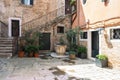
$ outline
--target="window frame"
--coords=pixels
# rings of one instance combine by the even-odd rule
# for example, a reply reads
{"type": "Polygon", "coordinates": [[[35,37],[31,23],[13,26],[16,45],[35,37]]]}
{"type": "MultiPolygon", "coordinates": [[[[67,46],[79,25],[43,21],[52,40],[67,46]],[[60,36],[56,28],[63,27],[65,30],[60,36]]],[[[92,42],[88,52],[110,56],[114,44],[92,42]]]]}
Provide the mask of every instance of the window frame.
{"type": "Polygon", "coordinates": [[[80,40],[81,41],[87,41],[88,39],[88,32],[87,31],[83,31],[79,34],[80,40]],[[87,38],[86,39],[82,38],[81,37],[81,33],[83,33],[86,32],[87,36],[87,38]]]}
{"type": "Polygon", "coordinates": [[[83,1],[85,0],[82,0],[82,5],[85,5],[87,2],[87,0],[83,1]]]}
{"type": "Polygon", "coordinates": [[[65,32],[65,27],[61,25],[60,25],[58,26],[57,27],[57,34],[64,34],[65,32]],[[63,32],[58,32],[58,28],[63,28],[63,32]]]}
{"type": "Polygon", "coordinates": [[[116,26],[116,27],[109,28],[108,32],[109,36],[109,40],[112,42],[120,42],[120,39],[111,39],[111,37],[110,30],[113,29],[120,29],[120,26],[116,26]]]}
{"type": "Polygon", "coordinates": [[[21,3],[27,6],[32,6],[34,2],[34,0],[30,0],[24,1],[26,0],[21,0],[21,3]]]}

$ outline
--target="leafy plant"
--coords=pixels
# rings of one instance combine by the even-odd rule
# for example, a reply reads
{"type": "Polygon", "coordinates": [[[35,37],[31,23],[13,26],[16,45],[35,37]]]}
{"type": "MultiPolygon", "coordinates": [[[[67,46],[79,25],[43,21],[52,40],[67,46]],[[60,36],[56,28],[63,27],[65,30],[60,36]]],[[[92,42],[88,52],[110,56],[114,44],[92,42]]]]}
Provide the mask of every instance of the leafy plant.
{"type": "Polygon", "coordinates": [[[59,40],[60,45],[65,45],[65,42],[62,36],[61,36],[59,40]]]}
{"type": "Polygon", "coordinates": [[[76,54],[76,52],[74,51],[69,51],[69,54],[76,54]]]}
{"type": "Polygon", "coordinates": [[[76,30],[72,29],[71,29],[66,32],[67,38],[69,45],[69,49],[71,50],[75,50],[75,47],[74,47],[76,44],[76,34],[77,34],[76,30]]]}
{"type": "Polygon", "coordinates": [[[27,45],[25,48],[25,51],[29,53],[33,53],[38,52],[39,49],[38,46],[31,45],[27,45]]]}
{"type": "Polygon", "coordinates": [[[42,34],[39,32],[34,32],[31,30],[27,31],[26,31],[24,35],[24,38],[26,42],[26,45],[34,45],[32,44],[37,45],[39,41],[39,36],[42,34]]]}
{"type": "Polygon", "coordinates": [[[96,55],[96,58],[100,60],[106,60],[107,58],[107,56],[102,54],[98,54],[100,55],[96,55]]]}
{"type": "Polygon", "coordinates": [[[76,1],[77,0],[70,0],[70,5],[73,5],[76,1]]]}
{"type": "Polygon", "coordinates": [[[81,45],[82,46],[78,46],[78,53],[85,53],[86,55],[87,51],[87,48],[85,46],[81,45]]]}

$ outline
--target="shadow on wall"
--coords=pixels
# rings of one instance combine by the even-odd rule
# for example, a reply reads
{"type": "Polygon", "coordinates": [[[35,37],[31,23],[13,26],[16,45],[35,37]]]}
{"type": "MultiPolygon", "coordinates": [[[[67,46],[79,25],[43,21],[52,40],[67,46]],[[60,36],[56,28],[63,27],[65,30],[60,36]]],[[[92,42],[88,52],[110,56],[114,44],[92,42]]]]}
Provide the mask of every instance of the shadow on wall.
{"type": "Polygon", "coordinates": [[[104,30],[104,35],[105,41],[107,45],[108,48],[113,48],[113,46],[110,40],[106,30],[104,30]]]}

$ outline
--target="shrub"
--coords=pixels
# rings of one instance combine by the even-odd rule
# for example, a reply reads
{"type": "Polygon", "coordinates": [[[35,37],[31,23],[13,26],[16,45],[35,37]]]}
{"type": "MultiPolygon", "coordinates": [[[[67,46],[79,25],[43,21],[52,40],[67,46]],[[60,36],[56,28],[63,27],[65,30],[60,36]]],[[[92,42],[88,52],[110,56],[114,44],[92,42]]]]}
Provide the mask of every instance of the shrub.
{"type": "Polygon", "coordinates": [[[98,54],[100,55],[96,55],[96,58],[100,60],[106,60],[107,58],[107,56],[102,54],[98,54]]]}

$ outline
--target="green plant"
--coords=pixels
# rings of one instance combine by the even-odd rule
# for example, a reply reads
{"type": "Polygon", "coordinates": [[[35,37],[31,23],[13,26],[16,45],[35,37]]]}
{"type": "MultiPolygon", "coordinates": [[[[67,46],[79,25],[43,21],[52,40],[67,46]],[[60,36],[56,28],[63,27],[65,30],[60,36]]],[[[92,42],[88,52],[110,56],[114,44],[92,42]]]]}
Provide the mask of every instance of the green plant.
{"type": "Polygon", "coordinates": [[[107,58],[107,56],[103,54],[98,54],[100,55],[96,55],[96,58],[100,60],[106,60],[107,58]]]}
{"type": "Polygon", "coordinates": [[[36,31],[37,32],[30,30],[29,31],[25,31],[24,38],[26,42],[26,45],[34,45],[32,44],[37,45],[38,45],[39,41],[39,36],[42,34],[40,32],[36,31]]]}
{"type": "Polygon", "coordinates": [[[82,46],[78,46],[78,53],[85,53],[86,55],[87,51],[87,48],[85,46],[81,45],[82,46]]]}
{"type": "Polygon", "coordinates": [[[69,51],[69,54],[76,54],[76,52],[74,51],[69,51]]]}
{"type": "Polygon", "coordinates": [[[18,50],[20,51],[24,51],[25,47],[25,43],[23,38],[21,36],[18,41],[18,50]]]}
{"type": "Polygon", "coordinates": [[[59,40],[59,44],[61,45],[65,45],[65,42],[62,35],[59,40]]]}
{"type": "Polygon", "coordinates": [[[28,53],[33,53],[38,52],[39,48],[40,47],[32,45],[28,45],[25,47],[25,51],[28,53]]]}
{"type": "Polygon", "coordinates": [[[76,1],[77,0],[70,0],[70,5],[73,5],[76,1]]]}
{"type": "Polygon", "coordinates": [[[76,45],[76,35],[77,33],[75,29],[71,29],[67,31],[66,34],[69,45],[69,50],[75,50],[74,46],[76,45]]]}

